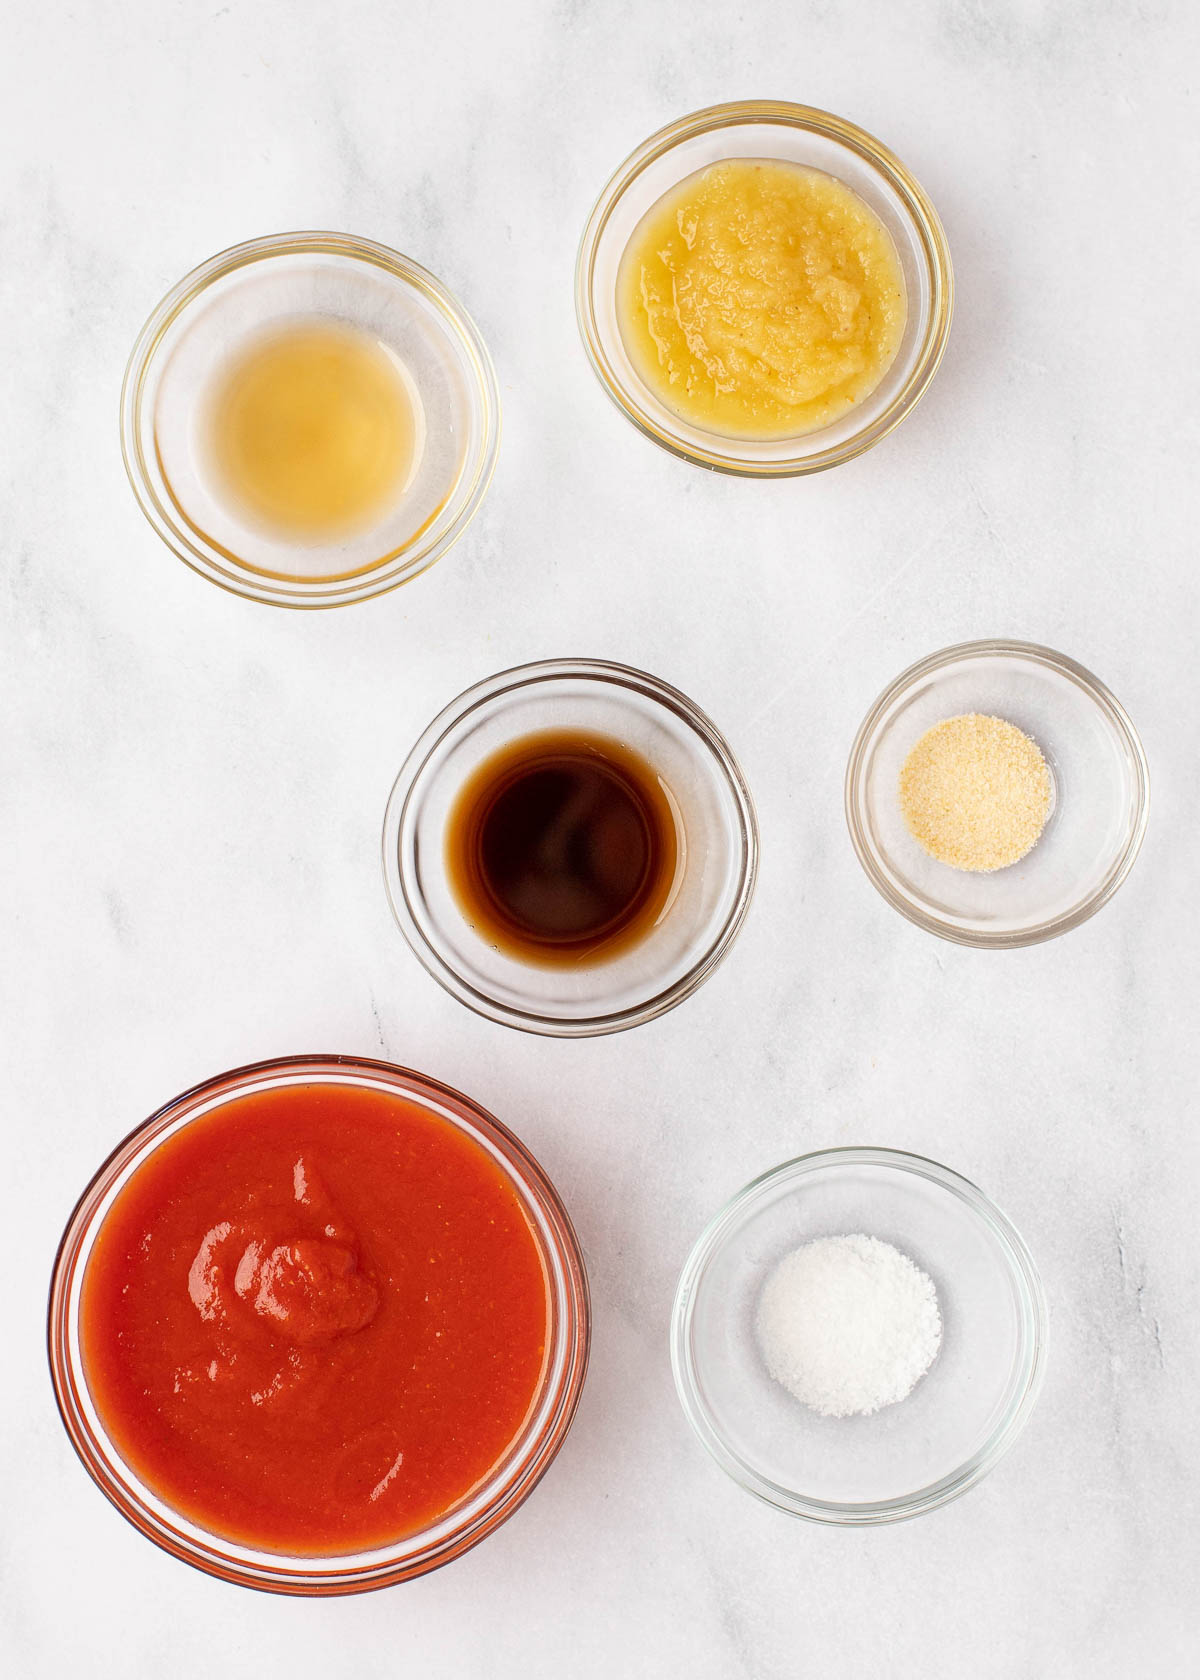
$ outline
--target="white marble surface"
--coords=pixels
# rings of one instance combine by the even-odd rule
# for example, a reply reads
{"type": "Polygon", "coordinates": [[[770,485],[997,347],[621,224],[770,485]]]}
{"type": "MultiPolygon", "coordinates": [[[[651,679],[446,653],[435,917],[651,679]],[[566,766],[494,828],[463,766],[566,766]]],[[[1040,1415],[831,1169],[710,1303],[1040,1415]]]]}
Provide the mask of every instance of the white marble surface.
{"type": "Polygon", "coordinates": [[[311,1676],[923,1676],[1177,1676],[1195,1672],[1200,1472],[1197,1332],[1197,642],[1196,13],[1187,0],[922,0],[918,3],[438,4],[14,3],[3,26],[0,482],[0,801],[6,879],[0,1009],[4,1046],[3,1631],[0,1664],[16,1680],[311,1676]],[[224,1588],[161,1556],[110,1511],[74,1460],[52,1407],[42,1348],[45,1278],[71,1201],[116,1137],[181,1087],[240,1061],[311,1048],[385,1054],[466,1088],[522,1133],[562,1186],[587,1249],[595,1300],[594,1367],[573,1434],[535,1498],[485,1546],[433,1578],[355,1601],[296,1603],[224,1588]],[[295,226],[345,227],[412,253],[462,295],[494,348],[507,428],[495,486],[468,539],[428,576],[385,600],[330,615],[274,612],[225,596],[175,562],[140,518],[120,469],[115,406],[126,351],[152,302],[191,265],[237,239],[295,226]],[[957,1505],[890,1531],[824,1532],[758,1506],[708,1463],[677,1410],[665,1346],[673,1281],[698,1226],[749,1175],[800,1150],[860,1140],[923,1150],[974,1177],[1012,1215],[1040,1260],[1053,1314],[1049,1376],[1028,1432],[994,1475],[957,1505]],[[930,395],[896,435],[861,460],[816,480],[754,485],[703,475],[651,447],[606,403],[577,344],[571,286],[575,240],[597,189],[629,149],[664,121],[723,97],[788,96],[846,113],[891,143],[931,191],[949,230],[960,293],[952,344],[930,395]],[[758,800],[765,845],[758,898],[734,954],[694,1000],[650,1028],[584,1045],[532,1040],[474,1018],[429,982],[390,924],[376,857],[383,804],[399,760],[436,707],[500,665],[572,651],[644,664],[695,695],[736,745],[758,800]],[[997,633],[1048,641],[1092,667],[1127,705],[1144,737],[1156,785],[1149,839],[1128,884],[1100,917],[1058,943],[1005,956],[952,948],[908,926],[876,897],[855,862],[841,820],[841,775],[852,733],[877,690],[908,661],[952,640],[997,633]]]}

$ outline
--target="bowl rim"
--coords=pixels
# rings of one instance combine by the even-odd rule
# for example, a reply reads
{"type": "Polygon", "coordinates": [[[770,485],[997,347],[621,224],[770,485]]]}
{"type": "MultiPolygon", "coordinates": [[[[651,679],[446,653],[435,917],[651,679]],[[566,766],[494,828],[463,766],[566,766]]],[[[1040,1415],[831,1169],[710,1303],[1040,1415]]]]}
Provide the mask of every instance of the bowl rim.
{"type": "Polygon", "coordinates": [[[426,268],[388,246],[356,235],[320,230],[301,230],[257,237],[228,247],[191,269],[159,300],[138,333],[127,362],[120,394],[120,432],[123,463],[138,506],[162,542],[189,568],[231,594],[263,604],[302,610],[324,609],[354,604],[391,591],[429,569],[462,535],[479,510],[495,470],[501,432],[500,390],[491,356],[475,322],[453,293],[426,268]],[[437,309],[462,347],[473,374],[472,401],[479,411],[483,431],[477,459],[451,494],[462,502],[453,520],[434,541],[423,542],[437,514],[401,549],[348,576],[313,579],[256,571],[184,527],[159,496],[141,445],[141,423],[147,383],[165,335],[212,283],[255,262],[305,254],[334,256],[371,265],[419,292],[437,309]]]}
{"type": "Polygon", "coordinates": [[[525,1032],[561,1038],[593,1037],[626,1030],[664,1015],[694,993],[727,955],[748,913],[758,875],[759,833],[754,803],[742,771],[727,741],[704,711],[678,689],[642,670],[612,661],[575,657],[536,661],[507,668],[470,686],[439,711],[411,748],[393,784],[385,811],[382,835],[382,864],[386,894],[395,920],[409,946],[428,974],[456,999],[485,1018],[525,1032]],[[470,983],[427,941],[413,910],[410,887],[399,844],[415,788],[428,759],[447,738],[476,713],[514,691],[565,678],[577,678],[633,690],[679,716],[711,751],[724,777],[737,813],[740,860],[738,890],[720,931],[685,975],[648,999],[624,1009],[586,1017],[562,1018],[504,1005],[470,983]]]}
{"type": "Polygon", "coordinates": [[[919,660],[902,671],[875,699],[856,735],[847,764],[844,785],[844,810],[851,841],[863,870],[884,899],[914,924],[950,942],[985,949],[1016,949],[1043,942],[1070,931],[1090,918],[1112,898],[1133,867],[1145,836],[1150,808],[1150,771],[1144,748],[1128,713],[1112,693],[1090,670],[1064,654],[1041,644],[1003,638],[992,638],[953,644],[919,660]],[[1137,802],[1125,842],[1102,882],[1089,897],[1060,915],[1022,929],[996,932],[963,928],[924,909],[896,887],[878,863],[863,809],[865,762],[876,728],[904,691],[945,666],[966,659],[999,656],[1021,659],[1049,668],[1073,682],[1104,713],[1127,751],[1134,770],[1137,802]]]}
{"type": "Polygon", "coordinates": [[[770,478],[802,476],[822,471],[857,457],[887,436],[922,398],[935,375],[948,341],[954,302],[954,274],[947,238],[933,203],[912,173],[888,147],[857,125],[822,109],[788,101],[751,100],[722,103],[693,112],[656,131],[627,157],[605,184],[584,226],[576,258],[575,295],[577,322],[587,357],[606,394],[636,428],[668,452],[693,464],[739,477],[770,478]],[[873,168],[900,198],[921,246],[928,269],[930,296],[922,343],[910,375],[885,410],[838,445],[812,454],[760,462],[744,460],[722,448],[719,433],[711,449],[687,442],[647,412],[616,375],[601,343],[594,302],[594,272],[598,247],[612,214],[627,190],[650,164],[683,142],[703,134],[758,123],[773,123],[815,133],[846,147],[873,168]]]}
{"type": "Polygon", "coordinates": [[[801,1519],[837,1526],[872,1526],[907,1520],[956,1500],[990,1472],[1018,1438],[1036,1402],[1044,1376],[1048,1342],[1048,1313],[1043,1284],[1028,1247],[1007,1216],[970,1180],[925,1156],[880,1146],[845,1146],[810,1152],[790,1159],[756,1176],[716,1212],[697,1238],[682,1269],[673,1304],[670,1334],[671,1363],[678,1398],[689,1424],[714,1461],[745,1490],[778,1509],[801,1519]],[[1027,1351],[1020,1388],[986,1443],[957,1469],[907,1496],[880,1501],[843,1502],[812,1499],[755,1471],[728,1446],[701,1401],[690,1334],[698,1288],[710,1262],[740,1225],[741,1217],[768,1186],[790,1178],[798,1183],[817,1172],[837,1166],[880,1166],[926,1178],[955,1194],[989,1227],[1009,1262],[1009,1274],[1016,1286],[1026,1330],[1027,1351]]]}
{"type": "MultiPolygon", "coordinates": [[[[316,1053],[264,1059],[203,1080],[161,1106],[117,1143],[87,1183],[68,1218],[57,1249],[48,1291],[47,1350],[54,1399],[71,1445],[96,1486],[137,1531],[172,1556],[207,1575],[234,1585],[290,1596],[326,1597],[377,1590],[433,1571],[480,1543],[524,1503],[556,1458],[575,1417],[587,1373],[592,1325],[589,1288],[582,1248],[557,1190],[527,1146],[481,1105],[449,1085],[401,1065],[354,1055],[316,1053]],[[131,1164],[145,1158],[179,1114],[211,1097],[235,1096],[259,1078],[288,1072],[286,1084],[319,1083],[323,1077],[354,1084],[355,1075],[391,1086],[399,1095],[449,1108],[485,1136],[502,1158],[522,1202],[536,1207],[549,1229],[550,1239],[538,1228],[537,1241],[551,1284],[567,1303],[562,1325],[564,1357],[545,1420],[519,1457],[502,1462],[492,1499],[431,1545],[418,1535],[369,1552],[300,1557],[264,1553],[213,1533],[205,1546],[143,1505],[139,1478],[125,1466],[116,1447],[98,1444],[79,1397],[87,1382],[71,1353],[73,1284],[103,1219],[96,1216],[109,1191],[131,1164]]],[[[185,1126],[211,1110],[208,1104],[183,1122],[185,1126]]]]}

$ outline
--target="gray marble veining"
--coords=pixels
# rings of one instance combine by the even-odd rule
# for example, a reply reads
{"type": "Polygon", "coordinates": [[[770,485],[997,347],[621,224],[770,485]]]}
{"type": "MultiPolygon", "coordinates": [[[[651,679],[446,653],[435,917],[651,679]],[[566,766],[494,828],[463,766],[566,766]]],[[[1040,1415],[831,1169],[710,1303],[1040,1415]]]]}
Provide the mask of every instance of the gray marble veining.
{"type": "Polygon", "coordinates": [[[47,2],[9,10],[0,62],[0,366],[0,802],[6,881],[0,1008],[5,1074],[2,1667],[23,1680],[418,1674],[779,1680],[795,1674],[1098,1680],[1195,1673],[1200,1519],[1196,832],[1197,255],[1194,77],[1200,27],[1187,0],[942,0],[656,5],[447,0],[439,7],[273,0],[218,6],[47,2]],[[351,1603],[287,1603],[223,1588],[169,1561],[128,1529],[86,1481],[54,1416],[42,1352],[44,1281],[71,1201],[117,1137],[178,1089],[241,1060],[317,1047],[388,1055],[461,1085],[524,1135],[562,1187],[588,1252],[597,1312],[592,1373],[574,1432],[536,1497],[484,1547],[428,1580],[351,1603]],[[188,267],[239,238],[302,225],[344,228],[389,242],[435,270],[475,313],[500,370],[506,430],[494,489],[466,540],[430,574],[388,599],[327,616],[273,612],[222,595],[174,561],[141,520],[121,473],[115,410],[125,355],[149,307],[188,267]],[[747,1498],[706,1461],[675,1404],[665,1344],[677,1268],[708,1213],[751,1175],[791,1153],[850,1141],[916,1148],[975,1178],[1015,1220],[1039,1260],[1052,1308],[1051,1361],[1039,1408],[1009,1459],[965,1500],[902,1528],[841,1534],[797,1524],[747,1498]],[[578,651],[647,666],[693,694],[731,738],[757,798],[765,846],[757,903],[730,960],[693,1000],[660,1023],[614,1039],[572,1045],[528,1039],[475,1019],[429,982],[390,924],[376,857],[384,801],[401,758],[431,714],[473,679],[523,659],[578,651]],[[597,190],[628,150],[668,119],[722,98],[789,97],[845,113],[882,137],[915,169],[944,216],[958,272],[958,314],[943,369],[917,413],[867,457],[815,480],[753,485],[699,473],[649,446],[606,402],[578,345],[571,300],[575,241],[597,190]],[[855,863],[840,815],[844,756],[867,704],[903,665],[945,643],[998,632],[1052,643],[1098,672],[1130,709],[1151,759],[1155,805],[1143,856],[1113,904],[1065,940],[1008,955],[962,950],[923,936],[878,900],[855,863]]]}

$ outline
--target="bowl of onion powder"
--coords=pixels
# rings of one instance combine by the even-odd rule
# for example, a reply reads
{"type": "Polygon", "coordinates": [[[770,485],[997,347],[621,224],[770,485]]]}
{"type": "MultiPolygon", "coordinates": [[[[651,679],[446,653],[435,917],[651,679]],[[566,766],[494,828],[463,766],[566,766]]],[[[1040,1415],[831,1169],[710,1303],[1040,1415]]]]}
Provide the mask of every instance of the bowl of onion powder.
{"type": "Polygon", "coordinates": [[[1008,949],[1042,942],[1072,930],[1105,906],[1130,874],[1149,820],[1149,768],[1131,717],[1100,680],[1076,661],[1041,644],[987,639],[948,647],[915,663],[890,683],[869,710],[851,749],[845,779],[845,810],[851,841],[865,873],[886,901],[919,927],[955,943],[990,949],[1008,949]]]}
{"type": "Polygon", "coordinates": [[[1030,1252],[1008,1219],[972,1183],[931,1160],[886,1149],[848,1148],[805,1155],[756,1178],[717,1215],[696,1242],[681,1275],[672,1319],[672,1363],[686,1418],[717,1463],[749,1491],[797,1517],[858,1526],[901,1520],[942,1505],[975,1485],[1011,1446],[1034,1406],[1045,1362],[1047,1308],[1030,1252]]]}

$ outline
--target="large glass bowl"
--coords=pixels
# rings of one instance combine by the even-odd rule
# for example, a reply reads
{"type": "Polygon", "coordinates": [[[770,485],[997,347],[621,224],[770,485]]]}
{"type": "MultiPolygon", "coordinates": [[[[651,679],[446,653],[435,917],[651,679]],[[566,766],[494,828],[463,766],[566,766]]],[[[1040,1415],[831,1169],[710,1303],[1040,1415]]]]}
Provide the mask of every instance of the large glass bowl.
{"type": "Polygon", "coordinates": [[[174,1099],[130,1134],[99,1169],[67,1222],[51,1280],[48,1332],[51,1374],[59,1410],[72,1444],[94,1482],[138,1531],[172,1555],[221,1580],[275,1592],[311,1596],[344,1594],[379,1588],[428,1572],[481,1542],[527,1498],[560,1448],[574,1417],[586,1370],[591,1331],[584,1261],[568,1217],[546,1174],[518,1139],[472,1100],[421,1074],[380,1062],[342,1056],[310,1056],[262,1062],[219,1076],[174,1099]],[[81,1351],[80,1306],[83,1277],[100,1225],[123,1185],[161,1142],[209,1112],[250,1093],[313,1084],[350,1086],[395,1094],[466,1134],[490,1155],[510,1180],[542,1252],[550,1304],[550,1329],[542,1383],[519,1438],[483,1483],[428,1529],[387,1547],[349,1555],[291,1557],[261,1552],[201,1528],[174,1511],[132,1472],[112,1443],[88,1390],[81,1351]]]}
{"type": "Polygon", "coordinates": [[[977,1483],[1008,1449],[1029,1417],[1042,1379],[1046,1350],[1046,1307],[1038,1275],[1025,1244],[1005,1216],[968,1180],[928,1159],[885,1149],[845,1148],[799,1157],[749,1183],[715,1218],[695,1244],[681,1276],[672,1319],[671,1350],[677,1390],[688,1421],[718,1464],[747,1490],[793,1515],[825,1523],[858,1526],[903,1520],[947,1503],[977,1483]],[[907,1399],[867,1416],[825,1417],[805,1407],[769,1375],[756,1339],[755,1318],[764,1282],[783,1255],[814,1238],[859,1233],[892,1243],[933,1280],[943,1319],[943,1342],[936,1359],[907,1399]]]}

